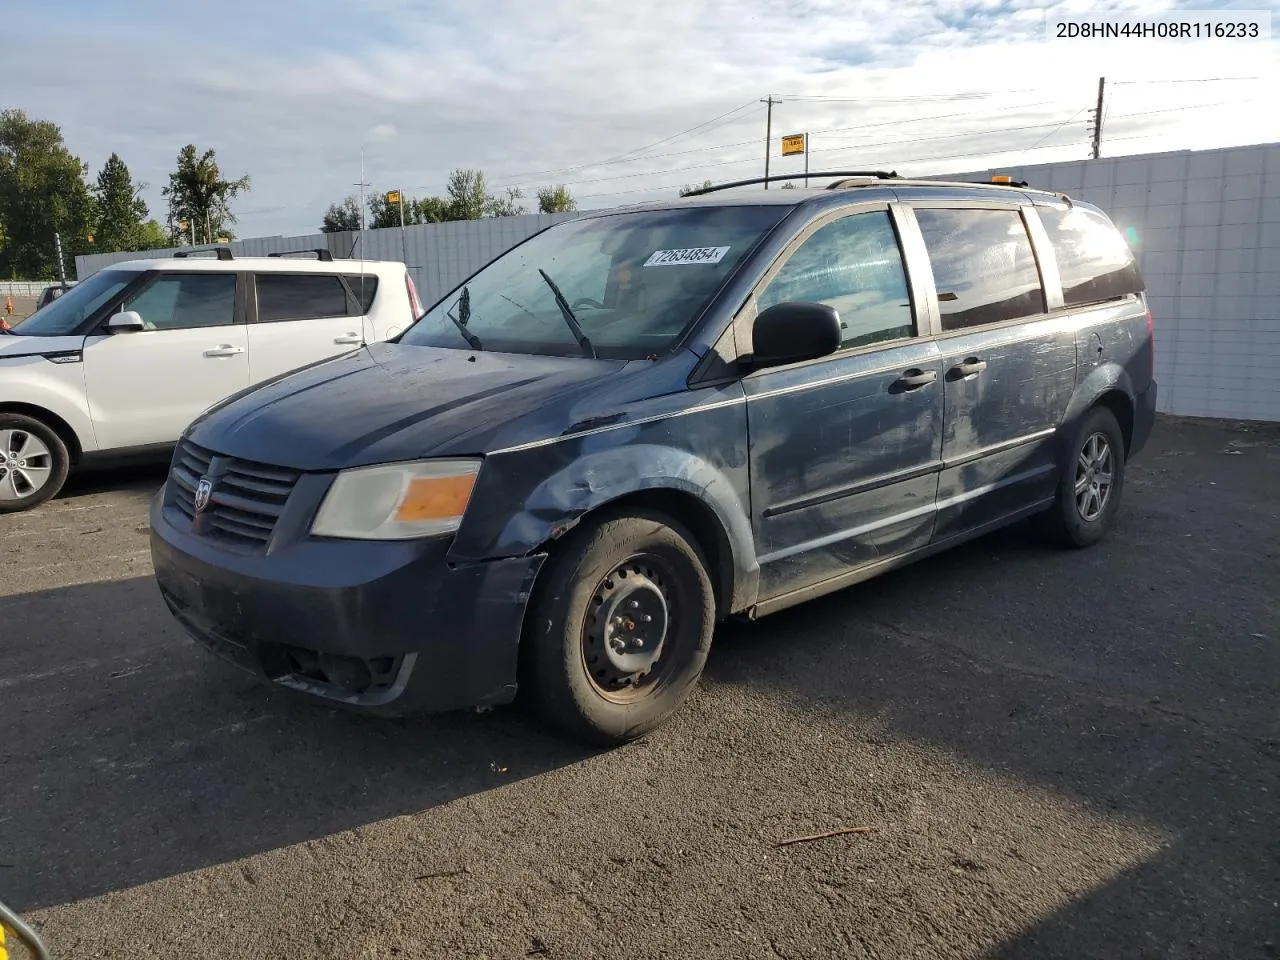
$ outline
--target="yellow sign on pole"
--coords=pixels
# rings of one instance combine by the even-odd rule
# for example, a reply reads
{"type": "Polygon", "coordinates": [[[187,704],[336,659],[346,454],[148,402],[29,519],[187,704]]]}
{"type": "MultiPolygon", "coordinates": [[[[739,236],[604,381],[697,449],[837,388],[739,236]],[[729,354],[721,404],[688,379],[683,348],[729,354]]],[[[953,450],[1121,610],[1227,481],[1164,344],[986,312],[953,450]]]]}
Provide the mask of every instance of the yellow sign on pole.
{"type": "Polygon", "coordinates": [[[806,134],[801,134],[787,135],[782,138],[782,155],[786,156],[804,154],[806,151],[806,134]]]}
{"type": "Polygon", "coordinates": [[[401,193],[397,190],[395,191],[390,191],[386,193],[386,202],[391,205],[398,205],[401,201],[401,193]]]}

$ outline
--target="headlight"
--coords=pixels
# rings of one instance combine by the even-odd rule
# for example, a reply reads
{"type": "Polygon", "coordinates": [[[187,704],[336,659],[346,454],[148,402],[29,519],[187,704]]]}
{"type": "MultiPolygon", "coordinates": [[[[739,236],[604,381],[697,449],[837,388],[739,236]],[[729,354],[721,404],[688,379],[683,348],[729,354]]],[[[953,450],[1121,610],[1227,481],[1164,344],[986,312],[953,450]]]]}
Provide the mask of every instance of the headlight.
{"type": "Polygon", "coordinates": [[[312,525],[311,534],[318,536],[352,539],[392,540],[417,538],[452,532],[458,530],[482,461],[455,459],[421,461],[356,468],[340,472],[330,488],[312,525]]]}

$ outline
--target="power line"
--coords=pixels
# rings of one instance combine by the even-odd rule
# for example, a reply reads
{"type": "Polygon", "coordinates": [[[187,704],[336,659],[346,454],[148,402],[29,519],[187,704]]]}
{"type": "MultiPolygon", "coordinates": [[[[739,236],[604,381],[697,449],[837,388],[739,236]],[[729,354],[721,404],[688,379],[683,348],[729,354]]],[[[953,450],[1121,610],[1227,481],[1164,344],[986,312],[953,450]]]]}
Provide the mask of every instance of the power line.
{"type": "Polygon", "coordinates": [[[621,162],[631,162],[644,158],[636,155],[666,143],[676,140],[700,130],[711,129],[712,125],[725,120],[755,104],[754,100],[741,104],[735,108],[694,126],[642,147],[632,149],[603,160],[589,162],[572,166],[502,176],[495,181],[495,185],[536,177],[542,177],[574,172],[592,167],[621,162]]]}
{"type": "MultiPolygon", "coordinates": [[[[988,149],[982,151],[948,155],[935,155],[911,158],[895,158],[894,164],[925,163],[942,160],[964,159],[972,157],[988,157],[1017,152],[1015,147],[1006,150],[988,149]]],[[[1240,101],[1227,101],[1118,115],[1114,119],[1119,120],[1196,109],[1203,109],[1232,104],[1251,103],[1254,99],[1240,101]]],[[[584,195],[577,198],[581,200],[678,189],[685,184],[666,184],[657,186],[584,195]]],[[[738,165],[757,162],[749,157],[741,160],[723,161],[712,164],[683,168],[679,171],[661,171],[666,172],[686,172],[712,166],[738,165]]],[[[1109,138],[1109,142],[1119,142],[1168,136],[1162,133],[1109,138]]],[[[1042,149],[1060,149],[1062,145],[1047,145],[1022,149],[1021,154],[1042,149]]],[[[864,150],[868,152],[884,146],[892,146],[897,141],[866,146],[864,150]]],[[[839,148],[820,148],[825,151],[839,148]]]]}

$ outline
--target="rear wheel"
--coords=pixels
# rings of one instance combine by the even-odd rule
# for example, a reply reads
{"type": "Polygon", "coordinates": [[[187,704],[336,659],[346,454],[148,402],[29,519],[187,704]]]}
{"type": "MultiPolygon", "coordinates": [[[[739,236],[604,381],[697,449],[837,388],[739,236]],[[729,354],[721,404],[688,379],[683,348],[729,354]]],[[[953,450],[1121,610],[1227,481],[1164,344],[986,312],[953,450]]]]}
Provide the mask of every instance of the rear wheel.
{"type": "Polygon", "coordinates": [[[700,676],[708,654],[714,626],[714,596],[704,562],[691,537],[675,521],[655,513],[643,512],[611,517],[577,529],[559,544],[541,577],[536,600],[527,619],[522,646],[522,691],[545,719],[573,737],[595,744],[617,744],[638,738],[658,726],[683,702],[700,676]]]}
{"type": "Polygon", "coordinates": [[[1070,458],[1062,474],[1054,505],[1036,518],[1037,527],[1049,540],[1060,545],[1077,548],[1091,546],[1103,538],[1111,526],[1119,507],[1125,479],[1125,451],[1123,434],[1113,413],[1104,407],[1095,407],[1082,418],[1070,451],[1070,458]]]}
{"type": "Polygon", "coordinates": [[[56,495],[65,482],[69,470],[70,460],[66,446],[56,432],[40,420],[22,414],[0,413],[0,513],[16,512],[32,508],[56,495]]]}

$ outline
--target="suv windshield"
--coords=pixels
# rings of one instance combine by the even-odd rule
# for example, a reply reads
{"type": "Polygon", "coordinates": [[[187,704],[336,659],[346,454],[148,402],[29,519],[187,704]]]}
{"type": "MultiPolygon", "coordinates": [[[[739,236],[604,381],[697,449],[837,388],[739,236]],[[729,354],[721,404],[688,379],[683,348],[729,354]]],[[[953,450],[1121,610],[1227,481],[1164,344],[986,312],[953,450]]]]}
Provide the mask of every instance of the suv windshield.
{"type": "Polygon", "coordinates": [[[667,353],[763,235],[791,210],[787,205],[692,207],[610,215],[571,221],[548,229],[500,257],[426,313],[399,341],[405,344],[563,356],[596,355],[603,358],[636,359],[667,353]]]}
{"type": "Polygon", "coordinates": [[[62,295],[14,326],[10,333],[22,336],[61,336],[73,334],[85,320],[119,293],[141,274],[134,271],[104,270],[73,286],[62,295]]]}

